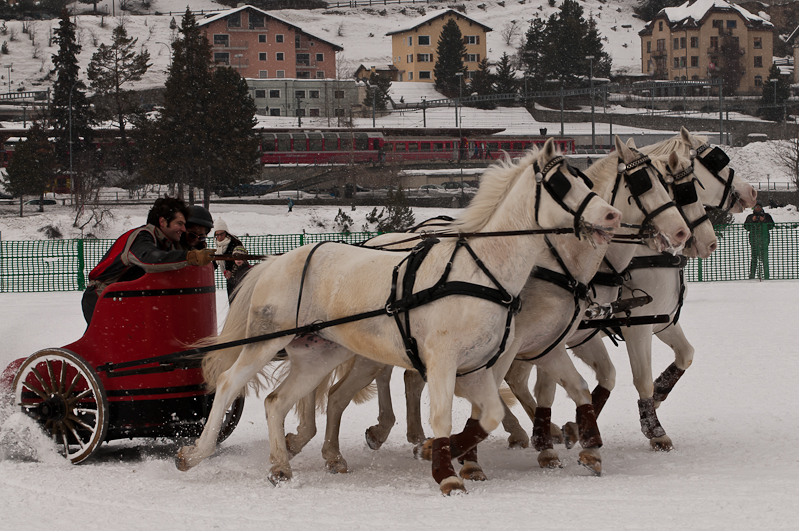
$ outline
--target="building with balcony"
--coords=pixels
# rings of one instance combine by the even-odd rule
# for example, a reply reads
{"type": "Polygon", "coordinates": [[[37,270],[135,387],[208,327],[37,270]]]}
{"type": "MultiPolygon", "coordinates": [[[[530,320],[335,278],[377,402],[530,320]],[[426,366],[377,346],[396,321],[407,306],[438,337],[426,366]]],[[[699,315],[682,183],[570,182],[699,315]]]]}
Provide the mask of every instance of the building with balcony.
{"type": "Polygon", "coordinates": [[[772,63],[774,26],[766,20],[751,13],[739,6],[722,0],[698,0],[676,7],[663,9],[638,33],[641,39],[642,71],[655,79],[674,80],[702,80],[721,76],[721,71],[732,58],[722,54],[722,47],[728,55],[728,49],[736,50],[737,67],[743,74],[735,91],[739,93],[760,93],[772,63]]]}
{"type": "Polygon", "coordinates": [[[453,9],[446,9],[432,12],[412,20],[401,27],[386,34],[392,37],[393,66],[400,72],[397,81],[405,81],[435,83],[434,68],[438,41],[444,25],[451,20],[455,20],[463,36],[467,51],[464,60],[467,71],[467,76],[470,80],[478,69],[479,62],[486,57],[486,34],[493,29],[453,9]]]}
{"type": "Polygon", "coordinates": [[[270,116],[279,116],[350,119],[353,112],[361,111],[363,94],[360,88],[361,84],[354,80],[318,79],[252,79],[247,79],[248,87],[258,113],[270,116]]]}
{"type": "Polygon", "coordinates": [[[245,78],[278,79],[284,78],[301,79],[323,79],[336,77],[336,52],[344,51],[342,47],[306,32],[296,25],[249,5],[239,7],[222,12],[199,21],[198,25],[212,46],[213,64],[233,67],[245,78]]]}

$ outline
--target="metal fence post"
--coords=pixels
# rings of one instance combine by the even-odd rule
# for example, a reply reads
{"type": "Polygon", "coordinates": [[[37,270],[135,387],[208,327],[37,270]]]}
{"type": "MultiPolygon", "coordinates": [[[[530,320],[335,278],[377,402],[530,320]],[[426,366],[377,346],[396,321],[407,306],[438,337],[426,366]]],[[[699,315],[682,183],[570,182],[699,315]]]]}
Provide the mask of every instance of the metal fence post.
{"type": "Polygon", "coordinates": [[[84,240],[80,238],[77,242],[78,268],[77,280],[78,288],[82,291],[86,289],[86,284],[84,272],[85,265],[84,246],[84,240]]]}

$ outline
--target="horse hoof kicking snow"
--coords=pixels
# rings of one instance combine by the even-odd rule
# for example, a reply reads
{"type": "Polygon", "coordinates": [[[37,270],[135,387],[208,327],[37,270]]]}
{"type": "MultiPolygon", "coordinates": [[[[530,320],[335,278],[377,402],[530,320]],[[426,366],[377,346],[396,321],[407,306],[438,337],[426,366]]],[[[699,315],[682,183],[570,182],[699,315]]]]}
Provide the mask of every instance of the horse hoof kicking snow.
{"type": "Polygon", "coordinates": [[[550,449],[545,449],[539,453],[538,458],[538,462],[540,467],[549,469],[562,468],[563,466],[557,454],[554,450],[550,449]]]}
{"type": "Polygon", "coordinates": [[[601,458],[597,447],[581,450],[578,460],[579,464],[580,464],[592,472],[595,476],[601,476],[602,469],[601,458]]]}
{"type": "Polygon", "coordinates": [[[459,470],[459,475],[461,478],[473,481],[485,481],[488,479],[478,463],[470,461],[464,461],[463,465],[460,471],[459,470]]]}
{"type": "Polygon", "coordinates": [[[332,474],[348,473],[348,466],[346,461],[343,457],[339,456],[338,458],[332,459],[327,461],[325,465],[326,471],[332,474]]]}
{"type": "Polygon", "coordinates": [[[652,449],[656,451],[667,452],[671,451],[673,448],[673,444],[670,438],[666,435],[662,436],[653,438],[649,441],[652,449]]]}

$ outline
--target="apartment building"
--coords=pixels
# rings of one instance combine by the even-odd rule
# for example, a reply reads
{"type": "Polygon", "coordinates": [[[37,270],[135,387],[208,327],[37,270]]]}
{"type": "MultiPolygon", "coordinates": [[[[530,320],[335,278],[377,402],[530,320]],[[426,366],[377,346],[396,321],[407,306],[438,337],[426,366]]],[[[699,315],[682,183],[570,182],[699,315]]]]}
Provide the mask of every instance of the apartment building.
{"type": "Polygon", "coordinates": [[[294,24],[252,6],[244,5],[209,17],[197,23],[213,47],[213,64],[233,67],[245,78],[278,79],[286,78],[297,79],[323,79],[336,77],[336,52],[344,51],[342,47],[311,34],[294,24]]]}
{"type": "Polygon", "coordinates": [[[739,64],[743,72],[736,93],[761,93],[763,81],[767,79],[772,62],[774,25],[737,5],[721,0],[698,0],[678,7],[662,9],[639,34],[641,39],[642,71],[655,79],[678,80],[697,80],[718,77],[724,61],[722,54],[722,43],[731,41],[740,55],[739,64]]]}
{"type": "Polygon", "coordinates": [[[247,79],[250,94],[255,102],[258,113],[270,116],[288,116],[334,118],[350,118],[351,111],[356,112],[361,109],[359,83],[354,80],[314,79],[247,79]]]}
{"type": "Polygon", "coordinates": [[[455,20],[463,36],[467,51],[463,61],[467,69],[467,76],[470,80],[478,69],[478,64],[487,54],[486,34],[493,29],[453,9],[446,9],[432,12],[412,20],[401,27],[386,34],[392,37],[393,66],[399,71],[398,81],[405,81],[435,83],[434,68],[436,60],[435,56],[439,38],[444,25],[450,20],[455,20]]]}

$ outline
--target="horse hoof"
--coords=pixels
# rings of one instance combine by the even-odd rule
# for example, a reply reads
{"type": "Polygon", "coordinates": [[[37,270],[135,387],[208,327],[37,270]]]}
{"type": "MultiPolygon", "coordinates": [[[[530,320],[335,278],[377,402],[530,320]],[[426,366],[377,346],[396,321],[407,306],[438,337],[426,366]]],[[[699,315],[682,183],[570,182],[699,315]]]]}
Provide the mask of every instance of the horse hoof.
{"type": "Polygon", "coordinates": [[[512,435],[508,437],[508,442],[509,448],[513,449],[520,448],[525,449],[530,446],[530,439],[524,433],[524,436],[519,437],[512,435]]]}
{"type": "Polygon", "coordinates": [[[344,474],[348,473],[348,468],[346,460],[342,458],[326,461],[325,467],[328,473],[335,474],[344,474]]]}
{"type": "Polygon", "coordinates": [[[456,476],[450,476],[441,481],[440,486],[441,493],[446,496],[450,496],[454,494],[466,494],[465,486],[462,479],[456,476]]]}
{"type": "Polygon", "coordinates": [[[551,437],[553,444],[564,444],[564,436],[563,432],[560,427],[553,423],[551,423],[550,426],[551,437]]]}
{"type": "Polygon", "coordinates": [[[417,444],[413,449],[414,458],[418,460],[432,461],[432,443],[433,439],[428,439],[421,444],[417,444]]]}
{"type": "Polygon", "coordinates": [[[178,452],[175,458],[175,464],[178,470],[185,472],[189,471],[195,465],[191,463],[191,458],[187,455],[191,449],[190,447],[182,447],[178,452]]]}
{"type": "Polygon", "coordinates": [[[598,448],[589,448],[581,451],[578,460],[579,464],[580,464],[592,472],[595,476],[601,476],[602,469],[601,458],[598,448]]]}
{"type": "Polygon", "coordinates": [[[652,449],[656,451],[667,452],[671,451],[673,448],[673,443],[667,435],[650,439],[650,445],[652,449]]]}
{"type": "Polygon", "coordinates": [[[562,431],[564,442],[566,449],[571,449],[576,443],[579,439],[579,430],[577,424],[573,422],[568,422],[563,426],[562,431]]]}
{"type": "Polygon", "coordinates": [[[272,485],[277,487],[282,483],[289,481],[291,478],[291,472],[286,472],[282,469],[277,468],[273,468],[267,478],[272,485]]]}
{"type": "Polygon", "coordinates": [[[365,435],[366,442],[370,449],[375,450],[380,449],[384,441],[379,440],[373,433],[376,427],[372,426],[366,430],[365,435]]]}
{"type": "Polygon", "coordinates": [[[547,449],[540,452],[537,459],[539,464],[541,468],[555,469],[556,468],[562,468],[563,466],[557,454],[553,449],[547,449]]]}
{"type": "Polygon", "coordinates": [[[478,463],[470,461],[466,461],[459,472],[459,476],[464,479],[468,480],[477,481],[486,481],[487,477],[481,468],[478,463]]]}

